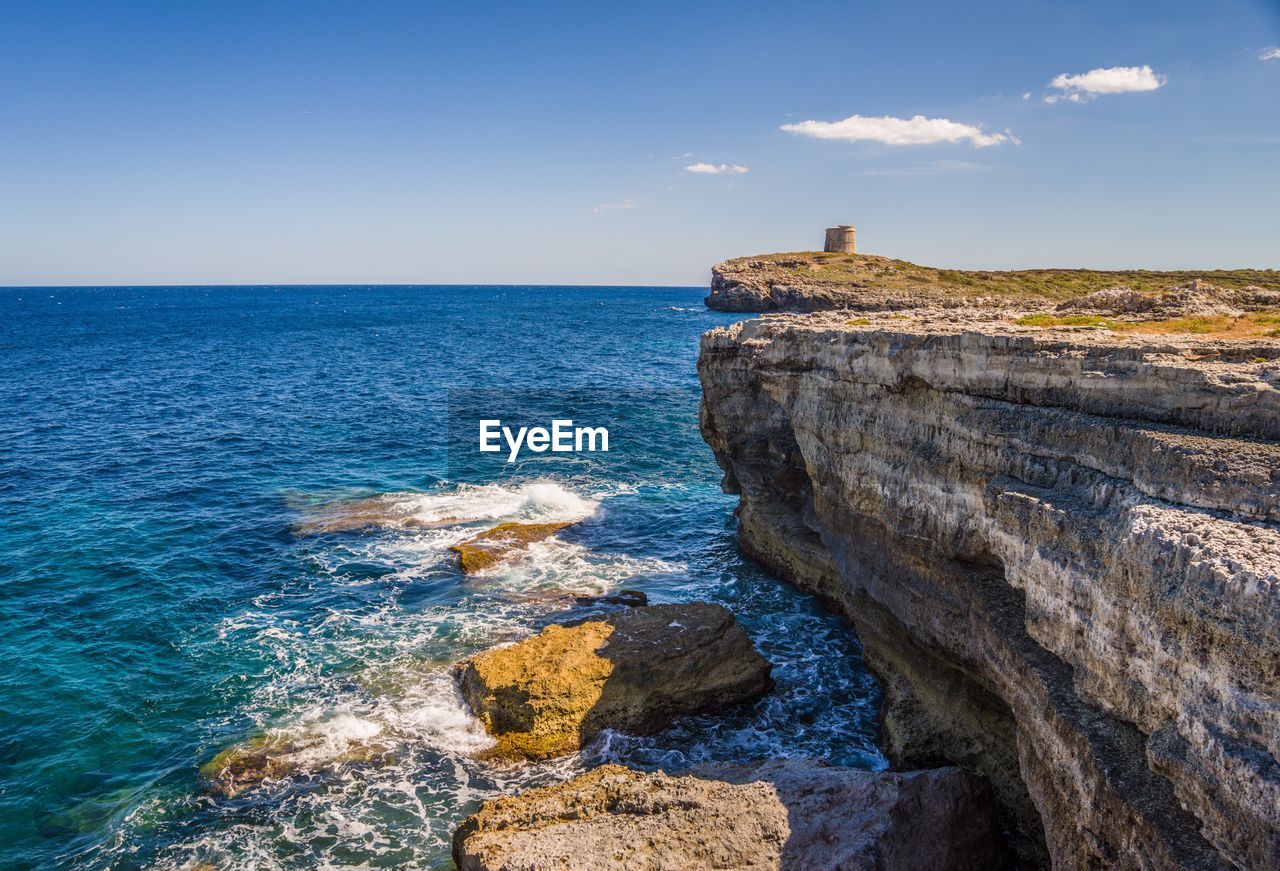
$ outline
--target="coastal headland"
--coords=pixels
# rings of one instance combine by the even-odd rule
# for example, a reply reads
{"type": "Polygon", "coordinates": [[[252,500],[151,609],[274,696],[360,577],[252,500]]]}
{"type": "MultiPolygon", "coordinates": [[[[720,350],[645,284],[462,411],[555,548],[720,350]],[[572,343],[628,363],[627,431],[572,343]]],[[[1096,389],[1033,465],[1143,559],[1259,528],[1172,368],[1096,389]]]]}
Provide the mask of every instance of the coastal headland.
{"type": "Polygon", "coordinates": [[[454,857],[464,868],[541,867],[574,857],[592,867],[836,867],[1270,868],[1280,845],[1280,332],[1280,277],[1272,271],[959,273],[866,255],[805,253],[744,258],[716,266],[707,306],[765,316],[704,334],[701,347],[702,433],[724,471],[723,488],[736,495],[741,550],[842,614],[855,629],[884,694],[881,742],[892,772],[857,772],[810,761],[770,762],[743,769],[705,767],[673,776],[606,767],[552,788],[489,802],[455,834],[454,857]],[[907,804],[895,804],[904,775],[929,790],[907,804]],[[769,798],[747,800],[746,783],[769,798]]]}
{"type": "Polygon", "coordinates": [[[799,254],[744,258],[716,266],[708,306],[738,311],[792,311],[709,332],[701,340],[702,432],[725,472],[724,487],[737,495],[741,548],[787,579],[822,596],[850,620],[885,691],[882,742],[896,768],[953,764],[985,776],[995,790],[1007,832],[1023,863],[1060,868],[1269,868],[1280,854],[1280,311],[1280,275],[1273,271],[958,273],[865,255],[799,254]]]}

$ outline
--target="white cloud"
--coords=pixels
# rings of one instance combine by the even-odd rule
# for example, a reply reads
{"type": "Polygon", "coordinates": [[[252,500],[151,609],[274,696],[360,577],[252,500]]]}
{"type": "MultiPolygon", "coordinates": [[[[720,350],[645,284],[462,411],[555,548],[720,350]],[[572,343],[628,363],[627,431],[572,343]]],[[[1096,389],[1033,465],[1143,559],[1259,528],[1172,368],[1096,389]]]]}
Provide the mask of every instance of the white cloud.
{"type": "Polygon", "coordinates": [[[722,164],[695,163],[690,165],[685,166],[684,170],[689,173],[702,174],[744,174],[750,171],[748,167],[735,164],[722,164]]]}
{"type": "Polygon", "coordinates": [[[624,198],[623,200],[612,202],[603,203],[593,208],[594,213],[600,213],[609,211],[626,210],[635,208],[635,201],[631,198],[624,198]]]}
{"type": "Polygon", "coordinates": [[[1269,47],[1262,50],[1258,53],[1258,60],[1267,61],[1280,59],[1280,47],[1269,47]]]}
{"type": "Polygon", "coordinates": [[[888,116],[872,117],[853,115],[842,120],[831,122],[810,120],[782,125],[781,130],[815,138],[848,141],[872,141],[890,145],[917,145],[969,141],[976,147],[986,147],[1008,142],[1018,143],[1011,133],[985,133],[978,127],[939,118],[933,119],[920,115],[907,119],[888,116]]]}
{"type": "Polygon", "coordinates": [[[1152,91],[1166,83],[1166,77],[1153,71],[1149,65],[1144,66],[1099,68],[1080,74],[1060,74],[1049,83],[1049,87],[1057,89],[1062,93],[1049,95],[1044,98],[1047,103],[1055,103],[1061,100],[1078,103],[1091,101],[1100,95],[1152,91]]]}

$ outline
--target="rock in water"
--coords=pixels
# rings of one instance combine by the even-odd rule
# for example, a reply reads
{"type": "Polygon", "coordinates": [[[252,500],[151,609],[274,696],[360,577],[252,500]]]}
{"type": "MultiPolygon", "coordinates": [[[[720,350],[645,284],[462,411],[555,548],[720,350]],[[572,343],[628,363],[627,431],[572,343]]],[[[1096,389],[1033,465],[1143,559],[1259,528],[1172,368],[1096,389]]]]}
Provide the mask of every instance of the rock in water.
{"type": "Polygon", "coordinates": [[[504,758],[542,758],[574,752],[607,727],[639,735],[656,732],[677,716],[722,708],[754,699],[771,689],[770,664],[754,648],[744,630],[725,608],[707,602],[634,608],[570,625],[551,625],[529,640],[484,652],[458,666],[459,682],[467,702],[498,743],[489,754],[504,758]]]}
{"type": "Polygon", "coordinates": [[[825,766],[809,760],[779,760],[747,766],[704,766],[677,777],[607,764],[566,783],[490,801],[460,826],[453,837],[453,857],[461,871],[481,871],[568,868],[596,871],[608,869],[862,869],[954,871],[1000,868],[1006,865],[986,782],[956,767],[895,774],[825,766]]]}
{"type": "Polygon", "coordinates": [[[526,548],[531,544],[548,538],[571,524],[567,522],[533,523],[507,522],[503,523],[449,548],[459,554],[461,570],[465,574],[474,574],[499,562],[526,548]]]}
{"type": "Polygon", "coordinates": [[[415,515],[413,500],[404,498],[412,494],[384,494],[360,499],[342,500],[308,511],[309,516],[293,524],[292,531],[299,536],[356,532],[374,529],[434,529],[468,522],[468,518],[450,517],[426,520],[415,515]]]}
{"type": "Polygon", "coordinates": [[[200,768],[200,776],[205,788],[211,792],[230,798],[270,782],[305,774],[322,772],[350,763],[376,762],[389,752],[387,747],[377,741],[379,727],[350,716],[342,716],[322,724],[289,732],[277,731],[257,736],[223,750],[200,768]]]}
{"type": "Polygon", "coordinates": [[[579,605],[594,605],[599,604],[623,607],[645,607],[648,603],[648,597],[643,591],[623,588],[598,596],[583,596],[575,597],[575,603],[579,605]]]}

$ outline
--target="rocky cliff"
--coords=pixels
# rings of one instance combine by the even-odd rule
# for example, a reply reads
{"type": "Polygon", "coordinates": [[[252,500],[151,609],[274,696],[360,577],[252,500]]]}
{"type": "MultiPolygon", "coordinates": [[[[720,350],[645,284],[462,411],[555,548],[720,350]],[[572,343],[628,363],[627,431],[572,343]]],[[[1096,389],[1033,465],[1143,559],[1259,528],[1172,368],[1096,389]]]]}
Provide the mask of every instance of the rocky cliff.
{"type": "Polygon", "coordinates": [[[993,305],[1015,306],[1024,309],[1041,309],[1092,294],[1124,290],[1152,303],[1169,290],[1203,286],[1235,308],[1246,310],[1280,305],[1280,272],[1273,270],[1200,270],[1169,272],[1146,270],[1103,271],[1080,269],[1043,269],[1010,271],[941,269],[876,255],[821,252],[796,252],[733,259],[713,266],[710,293],[705,302],[709,308],[737,312],[810,312],[840,309],[857,311],[984,306],[989,312],[993,305]]]}
{"type": "Polygon", "coordinates": [[[954,763],[986,775],[998,793],[1016,848],[1026,861],[1061,868],[1276,868],[1280,850],[1280,342],[1269,338],[1222,341],[1193,336],[1120,335],[1104,330],[1034,329],[957,315],[928,324],[897,315],[869,320],[833,314],[771,316],[704,335],[699,369],[704,392],[701,427],[725,472],[725,487],[739,495],[741,547],[785,577],[827,599],[850,619],[885,690],[883,741],[901,767],[954,763]]]}

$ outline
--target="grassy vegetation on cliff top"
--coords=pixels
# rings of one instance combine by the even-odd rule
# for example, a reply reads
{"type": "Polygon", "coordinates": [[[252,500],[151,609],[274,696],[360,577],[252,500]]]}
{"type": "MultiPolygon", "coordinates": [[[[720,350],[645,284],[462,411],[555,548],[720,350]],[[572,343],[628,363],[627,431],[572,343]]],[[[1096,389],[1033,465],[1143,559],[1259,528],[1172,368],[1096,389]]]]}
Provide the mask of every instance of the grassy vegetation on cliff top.
{"type": "Polygon", "coordinates": [[[1062,300],[1123,285],[1141,293],[1154,293],[1198,278],[1229,290],[1255,286],[1268,290],[1280,290],[1280,271],[1268,269],[1149,271],[1137,270],[1040,269],[1009,271],[939,269],[874,255],[815,252],[790,252],[739,258],[720,264],[716,270],[727,279],[779,283],[876,288],[884,290],[931,290],[944,295],[1014,297],[1062,300]]]}
{"type": "Polygon", "coordinates": [[[1012,321],[1018,325],[1049,328],[1056,327],[1099,327],[1118,333],[1139,334],[1160,334],[1169,333],[1199,335],[1208,338],[1280,338],[1280,314],[1248,313],[1238,316],[1217,315],[1167,318],[1154,318],[1143,320],[1122,320],[1096,315],[1057,315],[1045,313],[1024,316],[1012,321]]]}

